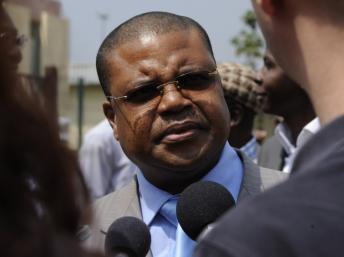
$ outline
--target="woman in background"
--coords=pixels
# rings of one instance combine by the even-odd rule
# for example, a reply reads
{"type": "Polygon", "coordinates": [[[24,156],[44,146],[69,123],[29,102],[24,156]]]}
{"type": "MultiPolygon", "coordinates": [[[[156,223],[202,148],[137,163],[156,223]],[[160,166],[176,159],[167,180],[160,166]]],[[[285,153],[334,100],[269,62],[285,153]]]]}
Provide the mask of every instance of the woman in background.
{"type": "Polygon", "coordinates": [[[75,153],[70,150],[60,141],[57,127],[52,123],[42,107],[33,99],[28,96],[21,86],[16,73],[18,65],[21,59],[20,46],[22,42],[11,20],[3,7],[3,0],[0,0],[0,255],[6,257],[39,256],[88,256],[79,248],[75,236],[78,229],[85,218],[85,208],[88,202],[88,196],[79,172],[78,164],[75,153]]]}

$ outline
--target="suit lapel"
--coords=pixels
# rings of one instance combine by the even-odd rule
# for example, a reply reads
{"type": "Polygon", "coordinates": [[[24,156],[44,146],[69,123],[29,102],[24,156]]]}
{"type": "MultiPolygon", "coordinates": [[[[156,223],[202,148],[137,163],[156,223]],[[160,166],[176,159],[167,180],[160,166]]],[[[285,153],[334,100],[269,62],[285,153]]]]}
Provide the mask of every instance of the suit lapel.
{"type": "Polygon", "coordinates": [[[238,198],[238,201],[241,201],[246,198],[250,196],[255,195],[263,191],[262,186],[261,188],[262,183],[259,166],[257,165],[241,152],[237,150],[238,155],[242,161],[243,165],[243,179],[240,190],[238,198]]]}
{"type": "Polygon", "coordinates": [[[241,159],[243,164],[243,171],[244,169],[243,179],[241,187],[238,198],[238,202],[244,199],[258,194],[284,181],[288,178],[288,174],[278,171],[260,167],[251,160],[244,154],[237,150],[238,155],[241,159]]]}
{"type": "MultiPolygon", "coordinates": [[[[105,236],[105,234],[112,222],[121,217],[126,216],[131,216],[136,217],[142,220],[142,216],[140,206],[138,184],[136,176],[135,179],[128,185],[122,189],[114,193],[95,203],[96,216],[101,218],[97,232],[98,238],[93,240],[93,243],[97,246],[103,248],[105,236]],[[100,227],[102,231],[99,235],[99,227],[100,227]]],[[[243,164],[243,171],[244,169],[243,179],[238,197],[238,201],[242,201],[244,199],[255,195],[263,191],[265,186],[270,187],[273,183],[281,182],[285,174],[261,168],[261,169],[247,157],[238,150],[237,153],[243,164]]],[[[146,257],[152,257],[151,252],[149,252],[146,257]]]]}
{"type": "MultiPolygon", "coordinates": [[[[106,232],[112,223],[112,222],[121,217],[128,216],[132,216],[138,218],[142,220],[138,195],[137,184],[136,177],[125,187],[121,190],[119,190],[116,194],[112,196],[110,195],[111,198],[106,202],[108,206],[104,208],[102,205],[102,209],[106,209],[102,216],[104,217],[101,225],[102,231],[106,232]]],[[[95,208],[98,210],[101,208],[95,208]]]]}
{"type": "MultiPolygon", "coordinates": [[[[104,232],[108,230],[113,221],[121,217],[130,216],[135,217],[142,220],[141,208],[140,207],[139,197],[138,184],[136,176],[131,183],[122,190],[119,190],[118,193],[113,199],[114,208],[119,211],[112,212],[114,213],[109,213],[109,215],[102,225],[102,229],[104,232]],[[121,206],[121,208],[116,208],[116,206],[121,206]]],[[[152,257],[150,250],[146,257],[152,257]]]]}

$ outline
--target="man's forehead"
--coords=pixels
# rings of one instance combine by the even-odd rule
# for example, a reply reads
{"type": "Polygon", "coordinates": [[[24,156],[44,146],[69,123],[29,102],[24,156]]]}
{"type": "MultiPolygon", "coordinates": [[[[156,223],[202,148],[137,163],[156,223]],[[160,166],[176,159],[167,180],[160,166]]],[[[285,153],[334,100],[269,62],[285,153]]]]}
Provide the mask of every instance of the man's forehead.
{"type": "Polygon", "coordinates": [[[107,57],[108,61],[117,63],[121,61],[132,62],[134,63],[149,59],[162,58],[172,56],[176,53],[181,53],[183,50],[183,57],[187,57],[190,52],[190,56],[197,55],[213,59],[211,54],[206,45],[201,35],[196,31],[170,31],[172,32],[160,34],[145,33],[135,40],[132,40],[126,43],[113,48],[109,53],[107,57]],[[185,49],[189,49],[188,51],[184,51],[185,49]]]}
{"type": "Polygon", "coordinates": [[[109,53],[107,59],[108,72],[108,77],[112,85],[112,89],[122,85],[129,88],[138,83],[152,79],[166,80],[170,79],[179,74],[185,72],[195,69],[212,69],[215,65],[215,61],[202,40],[195,35],[193,36],[188,33],[182,33],[182,35],[172,34],[167,34],[151,36],[151,35],[141,37],[135,44],[131,43],[124,44],[120,47],[115,49],[109,53]]]}

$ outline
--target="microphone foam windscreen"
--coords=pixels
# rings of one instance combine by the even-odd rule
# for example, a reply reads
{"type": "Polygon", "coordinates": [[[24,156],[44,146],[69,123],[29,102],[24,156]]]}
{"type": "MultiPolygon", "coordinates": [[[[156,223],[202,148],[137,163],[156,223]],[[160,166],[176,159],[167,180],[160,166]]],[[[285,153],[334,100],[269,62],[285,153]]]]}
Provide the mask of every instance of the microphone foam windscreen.
{"type": "Polygon", "coordinates": [[[199,181],[188,186],[182,193],[177,203],[176,213],[178,221],[184,231],[191,239],[196,240],[198,236],[206,226],[215,221],[230,208],[236,204],[230,192],[224,187],[218,183],[206,181],[199,181]]]}
{"type": "Polygon", "coordinates": [[[109,228],[105,240],[105,252],[110,256],[117,252],[127,252],[131,253],[130,256],[132,255],[137,257],[141,257],[146,256],[149,250],[151,242],[151,238],[149,230],[145,223],[139,219],[134,217],[122,217],[113,222],[109,228]]]}

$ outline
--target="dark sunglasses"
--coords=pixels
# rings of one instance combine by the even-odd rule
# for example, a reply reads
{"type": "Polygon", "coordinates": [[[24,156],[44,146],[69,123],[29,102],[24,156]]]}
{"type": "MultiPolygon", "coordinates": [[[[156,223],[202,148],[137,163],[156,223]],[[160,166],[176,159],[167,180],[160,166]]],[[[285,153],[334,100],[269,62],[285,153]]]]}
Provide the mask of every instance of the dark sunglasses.
{"type": "Polygon", "coordinates": [[[172,81],[167,82],[162,84],[158,83],[151,83],[144,85],[138,87],[129,92],[125,95],[116,97],[112,96],[107,96],[108,99],[113,100],[123,100],[129,103],[136,104],[143,104],[148,102],[163,94],[163,90],[165,86],[170,84],[174,84],[178,90],[185,91],[199,91],[207,89],[211,86],[214,81],[215,75],[219,74],[216,69],[210,72],[208,71],[195,71],[186,73],[178,76],[172,81]]]}

